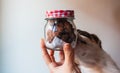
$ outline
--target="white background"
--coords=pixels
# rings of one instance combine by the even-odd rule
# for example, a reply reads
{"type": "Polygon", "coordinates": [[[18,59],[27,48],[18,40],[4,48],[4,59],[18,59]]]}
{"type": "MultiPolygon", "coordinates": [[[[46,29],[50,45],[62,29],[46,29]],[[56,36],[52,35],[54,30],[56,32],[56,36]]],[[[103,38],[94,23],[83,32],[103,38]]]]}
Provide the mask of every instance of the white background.
{"type": "Polygon", "coordinates": [[[2,6],[1,4],[2,9],[0,10],[2,17],[2,26],[1,24],[0,29],[2,32],[0,35],[2,39],[2,48],[0,48],[0,56],[3,58],[0,58],[2,71],[1,73],[49,73],[49,71],[41,55],[40,46],[40,39],[44,36],[43,29],[46,22],[44,19],[45,19],[45,12],[46,10],[63,9],[71,9],[75,11],[75,23],[77,27],[77,28],[88,31],[91,33],[94,33],[98,35],[102,41],[103,48],[108,52],[119,66],[120,68],[120,57],[119,59],[120,51],[120,0],[2,0],[1,2],[2,6]]]}

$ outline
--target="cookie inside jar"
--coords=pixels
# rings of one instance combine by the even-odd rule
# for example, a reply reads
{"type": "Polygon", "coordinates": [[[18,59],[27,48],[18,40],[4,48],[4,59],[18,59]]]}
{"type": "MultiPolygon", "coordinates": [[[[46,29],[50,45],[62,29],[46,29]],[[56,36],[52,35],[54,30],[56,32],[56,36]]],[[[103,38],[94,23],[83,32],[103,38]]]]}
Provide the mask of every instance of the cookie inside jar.
{"type": "Polygon", "coordinates": [[[51,11],[47,11],[46,13],[46,17],[47,23],[46,23],[44,31],[45,31],[45,40],[46,40],[45,42],[46,46],[48,49],[57,50],[62,50],[64,44],[66,43],[70,43],[73,48],[76,46],[77,36],[77,32],[74,22],[73,23],[74,17],[74,11],[72,10],[53,10],[51,11]]]}
{"type": "Polygon", "coordinates": [[[75,41],[76,36],[75,35],[73,25],[66,19],[61,18],[63,19],[58,18],[60,19],[50,20],[48,21],[50,26],[48,27],[51,28],[47,30],[47,42],[48,40],[50,44],[53,40],[55,36],[67,43],[71,43],[74,39],[75,41]]]}

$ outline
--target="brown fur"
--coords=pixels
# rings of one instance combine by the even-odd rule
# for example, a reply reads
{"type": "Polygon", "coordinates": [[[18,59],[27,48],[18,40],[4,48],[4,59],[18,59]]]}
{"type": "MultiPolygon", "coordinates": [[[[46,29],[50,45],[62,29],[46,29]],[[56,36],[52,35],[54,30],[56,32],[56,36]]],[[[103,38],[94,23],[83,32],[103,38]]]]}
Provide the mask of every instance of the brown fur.
{"type": "Polygon", "coordinates": [[[77,45],[75,49],[75,61],[79,66],[82,71],[84,71],[81,73],[120,73],[120,69],[118,67],[109,55],[103,50],[101,45],[101,41],[95,34],[91,34],[85,31],[79,30],[78,31],[79,35],[78,35],[79,37],[78,38],[77,45]]]}

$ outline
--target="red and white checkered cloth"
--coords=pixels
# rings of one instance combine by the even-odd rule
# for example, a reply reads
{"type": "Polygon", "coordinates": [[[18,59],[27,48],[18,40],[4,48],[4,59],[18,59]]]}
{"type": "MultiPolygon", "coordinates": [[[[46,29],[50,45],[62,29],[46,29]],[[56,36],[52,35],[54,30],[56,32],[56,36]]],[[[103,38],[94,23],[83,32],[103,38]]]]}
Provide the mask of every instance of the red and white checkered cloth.
{"type": "Polygon", "coordinates": [[[56,18],[74,18],[74,11],[72,10],[54,10],[50,11],[46,11],[46,17],[47,19],[56,18]]]}

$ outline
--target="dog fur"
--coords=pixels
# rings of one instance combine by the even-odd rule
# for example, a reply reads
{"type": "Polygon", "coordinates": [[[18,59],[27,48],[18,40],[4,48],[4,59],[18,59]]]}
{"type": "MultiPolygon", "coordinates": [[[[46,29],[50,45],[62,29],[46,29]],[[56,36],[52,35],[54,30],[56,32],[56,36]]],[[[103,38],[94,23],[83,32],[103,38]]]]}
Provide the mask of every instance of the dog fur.
{"type": "Polygon", "coordinates": [[[75,53],[75,61],[76,63],[79,67],[81,71],[81,73],[120,73],[120,70],[113,60],[110,56],[110,55],[107,54],[103,49],[101,45],[101,41],[95,34],[91,34],[85,31],[79,30],[77,30],[79,34],[78,35],[78,39],[76,47],[74,51],[75,53]]]}

